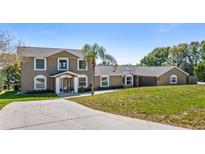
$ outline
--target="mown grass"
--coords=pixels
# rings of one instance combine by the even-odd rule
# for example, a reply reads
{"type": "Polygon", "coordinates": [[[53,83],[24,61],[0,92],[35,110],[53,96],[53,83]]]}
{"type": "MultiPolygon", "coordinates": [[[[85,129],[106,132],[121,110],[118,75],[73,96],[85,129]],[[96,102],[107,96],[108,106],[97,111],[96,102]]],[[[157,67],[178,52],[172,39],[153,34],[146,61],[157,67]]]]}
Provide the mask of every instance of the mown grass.
{"type": "Polygon", "coordinates": [[[59,97],[56,94],[52,93],[36,94],[19,94],[14,91],[2,91],[0,94],[0,109],[1,109],[6,105],[15,101],[25,101],[40,100],[55,99],[59,97]]]}
{"type": "Polygon", "coordinates": [[[74,101],[86,106],[94,109],[121,115],[130,117],[143,119],[182,127],[197,129],[205,129],[205,85],[185,85],[181,86],[172,86],[150,87],[146,87],[126,89],[114,92],[102,94],[91,96],[71,98],[68,100],[74,101]]]}

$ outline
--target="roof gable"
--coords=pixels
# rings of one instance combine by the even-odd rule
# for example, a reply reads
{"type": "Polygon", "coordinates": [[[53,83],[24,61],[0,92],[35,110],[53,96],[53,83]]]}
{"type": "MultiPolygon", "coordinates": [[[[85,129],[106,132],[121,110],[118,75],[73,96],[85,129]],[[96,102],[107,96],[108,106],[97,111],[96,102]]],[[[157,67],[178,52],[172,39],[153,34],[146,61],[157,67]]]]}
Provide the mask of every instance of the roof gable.
{"type": "Polygon", "coordinates": [[[52,58],[66,57],[70,57],[68,58],[76,57],[74,58],[79,57],[67,51],[63,50],[64,51],[61,51],[57,53],[53,54],[47,57],[52,58]]]}
{"type": "Polygon", "coordinates": [[[35,47],[30,47],[18,46],[17,49],[17,53],[19,56],[28,57],[47,57],[58,53],[64,51],[76,56],[77,57],[82,58],[83,56],[81,52],[81,50],[75,49],[71,49],[55,48],[51,48],[35,47]]]}
{"type": "Polygon", "coordinates": [[[174,69],[176,69],[188,76],[190,74],[184,71],[180,68],[176,66],[173,66],[172,69],[171,69],[160,75],[161,76],[165,74],[174,69]]]}
{"type": "Polygon", "coordinates": [[[140,67],[135,67],[135,74],[139,76],[156,76],[156,77],[160,76],[165,73],[169,71],[174,67],[172,66],[138,66],[140,67]]]}

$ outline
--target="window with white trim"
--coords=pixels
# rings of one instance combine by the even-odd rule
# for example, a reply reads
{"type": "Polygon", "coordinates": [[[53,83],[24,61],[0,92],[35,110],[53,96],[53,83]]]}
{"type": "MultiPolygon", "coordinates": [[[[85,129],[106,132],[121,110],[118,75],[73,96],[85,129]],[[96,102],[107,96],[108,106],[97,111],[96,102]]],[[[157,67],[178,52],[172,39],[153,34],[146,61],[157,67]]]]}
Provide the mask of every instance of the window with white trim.
{"type": "Polygon", "coordinates": [[[46,77],[43,75],[37,75],[34,79],[34,90],[46,90],[46,77]]]}
{"type": "Polygon", "coordinates": [[[46,70],[46,58],[34,58],[34,70],[46,70]]]}
{"type": "Polygon", "coordinates": [[[109,85],[109,76],[101,76],[101,87],[108,87],[109,85]]]}
{"type": "Polygon", "coordinates": [[[177,76],[175,75],[171,75],[170,80],[170,84],[177,84],[177,76]]]}
{"type": "Polygon", "coordinates": [[[68,70],[69,65],[67,64],[69,63],[68,58],[58,58],[58,70],[68,70]]]}
{"type": "Polygon", "coordinates": [[[79,87],[85,87],[83,88],[87,87],[87,76],[85,75],[80,75],[78,79],[79,79],[79,87]]]}
{"type": "Polygon", "coordinates": [[[87,70],[87,64],[86,60],[82,59],[78,59],[78,70],[87,70]]]}
{"type": "Polygon", "coordinates": [[[130,76],[126,76],[126,85],[133,85],[133,76],[129,75],[130,76]]]}

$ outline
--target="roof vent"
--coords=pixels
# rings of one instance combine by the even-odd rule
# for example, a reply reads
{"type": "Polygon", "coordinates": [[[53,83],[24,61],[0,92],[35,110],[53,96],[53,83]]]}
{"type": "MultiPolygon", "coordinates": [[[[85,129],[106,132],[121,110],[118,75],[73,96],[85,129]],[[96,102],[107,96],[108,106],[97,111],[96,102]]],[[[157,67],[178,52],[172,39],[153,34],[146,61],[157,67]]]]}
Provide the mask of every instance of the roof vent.
{"type": "Polygon", "coordinates": [[[113,72],[116,72],[116,68],[117,69],[114,65],[113,70],[113,72]]]}

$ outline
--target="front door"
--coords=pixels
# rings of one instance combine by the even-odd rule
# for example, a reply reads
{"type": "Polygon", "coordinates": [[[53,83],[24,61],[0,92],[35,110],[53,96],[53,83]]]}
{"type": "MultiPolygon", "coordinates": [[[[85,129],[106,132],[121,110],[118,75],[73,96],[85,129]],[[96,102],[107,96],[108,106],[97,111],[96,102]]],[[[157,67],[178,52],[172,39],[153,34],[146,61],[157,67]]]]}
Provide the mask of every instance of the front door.
{"type": "Polygon", "coordinates": [[[66,92],[64,93],[69,92],[70,92],[70,79],[68,78],[63,78],[63,92],[66,92]]]}

